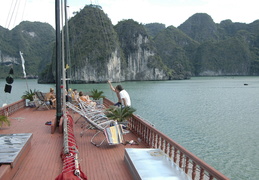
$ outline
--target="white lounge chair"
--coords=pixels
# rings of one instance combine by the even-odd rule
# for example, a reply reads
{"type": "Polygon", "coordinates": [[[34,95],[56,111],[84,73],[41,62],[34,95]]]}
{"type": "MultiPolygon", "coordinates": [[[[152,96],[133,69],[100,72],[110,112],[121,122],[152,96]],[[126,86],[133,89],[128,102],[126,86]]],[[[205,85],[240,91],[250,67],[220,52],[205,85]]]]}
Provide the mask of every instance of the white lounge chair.
{"type": "Polygon", "coordinates": [[[98,131],[93,135],[91,139],[91,143],[96,146],[101,146],[106,139],[109,145],[111,145],[119,144],[123,143],[123,138],[121,125],[118,125],[114,120],[110,120],[107,118],[102,110],[94,109],[96,108],[89,107],[84,103],[81,101],[79,101],[79,107],[76,106],[68,102],[67,101],[67,106],[79,114],[85,119],[85,123],[82,128],[84,129],[80,134],[82,138],[84,132],[85,132],[89,129],[94,129],[98,131]],[[97,144],[94,140],[97,135],[100,135],[98,134],[102,134],[105,136],[103,140],[97,144]]]}

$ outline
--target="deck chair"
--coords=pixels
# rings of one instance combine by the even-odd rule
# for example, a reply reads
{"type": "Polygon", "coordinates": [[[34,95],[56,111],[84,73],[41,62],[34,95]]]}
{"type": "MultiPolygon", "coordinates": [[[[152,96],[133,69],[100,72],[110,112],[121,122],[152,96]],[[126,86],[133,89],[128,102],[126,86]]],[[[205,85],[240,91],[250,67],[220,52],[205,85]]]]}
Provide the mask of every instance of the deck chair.
{"type": "Polygon", "coordinates": [[[114,120],[110,120],[99,124],[95,123],[95,122],[88,119],[88,123],[98,131],[92,136],[91,141],[92,144],[98,147],[102,145],[105,140],[107,140],[108,144],[111,145],[122,144],[123,142],[123,136],[122,129],[121,125],[118,125],[114,120]],[[103,133],[105,137],[98,145],[95,141],[94,143],[95,136],[96,137],[101,133],[103,133]],[[113,124],[113,126],[110,125],[113,124]]]}
{"type": "Polygon", "coordinates": [[[85,104],[84,103],[80,101],[79,103],[80,107],[77,107],[72,104],[68,102],[67,101],[67,106],[79,114],[84,118],[86,122],[83,129],[84,129],[80,134],[82,138],[83,133],[89,129],[94,129],[98,131],[93,135],[91,139],[91,143],[96,146],[101,146],[106,139],[109,145],[111,145],[119,144],[123,143],[122,129],[121,126],[117,124],[114,120],[109,120],[105,115],[103,111],[85,106],[85,104]],[[98,144],[95,142],[95,138],[100,134],[103,134],[105,138],[99,143],[98,144]]]}
{"type": "Polygon", "coordinates": [[[88,109],[81,103],[78,104],[81,106],[78,106],[69,102],[66,102],[66,106],[72,110],[76,113],[77,113],[81,116],[75,121],[75,125],[81,118],[84,118],[86,120],[81,124],[82,132],[80,133],[81,137],[82,137],[84,133],[85,132],[90,129],[94,129],[93,128],[91,125],[87,120],[89,120],[95,122],[96,124],[100,124],[105,122],[109,120],[102,111],[100,111],[93,109],[88,109]]]}
{"type": "Polygon", "coordinates": [[[96,129],[97,131],[93,136],[91,139],[91,143],[96,146],[101,146],[106,139],[109,145],[114,145],[123,143],[123,131],[121,125],[119,125],[113,120],[109,120],[105,115],[103,111],[96,109],[90,106],[90,107],[85,104],[84,102],[80,101],[80,106],[85,114],[86,120],[89,125],[87,129],[87,131],[90,127],[96,129]],[[95,137],[101,133],[103,133],[105,137],[102,141],[98,144],[94,142],[95,137]]]}
{"type": "Polygon", "coordinates": [[[67,107],[80,115],[81,115],[75,122],[76,125],[77,121],[83,117],[85,118],[87,117],[96,122],[101,120],[103,121],[108,120],[108,119],[102,111],[93,109],[87,109],[83,104],[79,103],[77,104],[79,105],[76,105],[70,102],[66,102],[66,105],[67,107]]]}
{"type": "Polygon", "coordinates": [[[104,109],[99,109],[101,108],[94,107],[79,99],[78,100],[78,104],[82,112],[92,116],[93,118],[97,119],[99,118],[108,120],[106,119],[108,119],[104,113],[104,109]]]}
{"type": "Polygon", "coordinates": [[[79,104],[81,112],[80,111],[81,115],[87,120],[81,125],[81,127],[83,130],[80,134],[82,137],[83,135],[83,133],[90,129],[94,129],[94,127],[92,125],[88,120],[92,121],[97,124],[99,125],[106,124],[107,120],[109,123],[110,121],[105,115],[103,110],[97,109],[94,107],[90,106],[83,101],[79,100],[79,104]]]}
{"type": "Polygon", "coordinates": [[[41,107],[47,108],[49,110],[50,109],[50,105],[48,104],[49,102],[45,100],[45,97],[43,93],[39,91],[37,92],[35,92],[36,97],[38,101],[37,104],[38,106],[35,108],[38,109],[41,107]]]}
{"type": "Polygon", "coordinates": [[[108,143],[110,145],[115,144],[119,144],[123,143],[123,133],[122,133],[123,131],[122,126],[118,124],[116,124],[113,126],[105,128],[104,132],[108,143]]]}

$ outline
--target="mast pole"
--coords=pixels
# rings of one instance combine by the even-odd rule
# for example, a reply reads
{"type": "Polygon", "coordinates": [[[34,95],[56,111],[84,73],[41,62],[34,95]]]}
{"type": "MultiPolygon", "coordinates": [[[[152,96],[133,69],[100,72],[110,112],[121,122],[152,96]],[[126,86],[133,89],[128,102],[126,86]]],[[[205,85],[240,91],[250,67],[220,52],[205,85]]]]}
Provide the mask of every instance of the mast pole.
{"type": "MultiPolygon", "coordinates": [[[[64,5],[65,11],[65,54],[66,52],[65,57],[65,66],[66,64],[70,65],[69,62],[69,38],[68,33],[69,35],[68,29],[68,25],[67,10],[67,0],[65,0],[65,7],[64,5]]],[[[68,81],[71,81],[67,79],[66,82],[66,89],[68,93],[68,81]]],[[[70,76],[68,77],[68,71],[70,71],[70,69],[67,69],[66,72],[66,76],[67,78],[71,78],[70,76]]]]}
{"type": "Polygon", "coordinates": [[[61,72],[62,68],[61,63],[61,42],[60,25],[60,0],[55,0],[55,8],[56,26],[56,100],[56,113],[57,125],[59,125],[59,122],[62,115],[61,106],[61,87],[60,89],[61,83],[61,72]]]}

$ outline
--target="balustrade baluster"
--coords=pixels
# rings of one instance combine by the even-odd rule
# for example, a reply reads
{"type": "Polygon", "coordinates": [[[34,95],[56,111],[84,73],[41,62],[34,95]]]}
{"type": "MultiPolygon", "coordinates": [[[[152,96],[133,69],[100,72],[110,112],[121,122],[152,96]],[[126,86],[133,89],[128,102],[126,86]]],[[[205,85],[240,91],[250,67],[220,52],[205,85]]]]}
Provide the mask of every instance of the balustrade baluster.
{"type": "Polygon", "coordinates": [[[152,144],[152,136],[151,131],[148,127],[148,145],[151,146],[152,144]]]}
{"type": "Polygon", "coordinates": [[[141,132],[141,123],[140,122],[136,123],[138,124],[137,129],[137,131],[141,138],[144,138],[140,135],[142,135],[141,132]]]}
{"type": "Polygon", "coordinates": [[[145,130],[145,128],[142,123],[140,123],[141,127],[141,130],[142,138],[146,144],[146,136],[144,128],[145,130]]]}
{"type": "Polygon", "coordinates": [[[142,124],[144,131],[144,136],[146,140],[145,141],[148,145],[148,136],[147,127],[146,127],[142,124]]]}
{"type": "Polygon", "coordinates": [[[158,148],[158,136],[156,132],[155,135],[155,148],[158,148]]]}
{"type": "Polygon", "coordinates": [[[185,173],[188,174],[189,162],[189,157],[186,157],[186,164],[185,169],[185,173]]]}
{"type": "Polygon", "coordinates": [[[200,180],[203,180],[204,178],[204,170],[205,169],[201,168],[200,175],[200,180]]]}
{"type": "Polygon", "coordinates": [[[152,130],[150,130],[150,147],[152,148],[154,144],[154,135],[152,130]]]}
{"type": "Polygon", "coordinates": [[[163,152],[164,150],[164,140],[161,136],[160,141],[160,148],[163,152]]]}
{"type": "Polygon", "coordinates": [[[133,118],[131,118],[133,117],[129,118],[128,122],[129,122],[128,124],[128,128],[131,130],[133,130],[132,126],[133,124],[133,118]]]}
{"type": "Polygon", "coordinates": [[[164,150],[165,154],[168,154],[168,143],[169,142],[165,141],[165,152],[164,150]]]}
{"type": "Polygon", "coordinates": [[[213,180],[214,177],[210,174],[209,179],[209,180],[213,180]]]}
{"type": "Polygon", "coordinates": [[[192,179],[194,180],[196,176],[196,166],[197,166],[195,162],[193,162],[192,175],[192,179]]]}
{"type": "Polygon", "coordinates": [[[172,151],[173,147],[169,142],[169,154],[168,154],[171,159],[172,157],[172,151]]]}
{"type": "Polygon", "coordinates": [[[174,148],[174,163],[177,163],[177,153],[178,149],[176,148],[174,148]]]}
{"type": "Polygon", "coordinates": [[[158,148],[161,149],[161,138],[162,137],[158,136],[158,148]]]}
{"type": "Polygon", "coordinates": [[[179,163],[179,167],[182,168],[183,157],[183,153],[181,151],[180,153],[180,158],[179,163]]]}

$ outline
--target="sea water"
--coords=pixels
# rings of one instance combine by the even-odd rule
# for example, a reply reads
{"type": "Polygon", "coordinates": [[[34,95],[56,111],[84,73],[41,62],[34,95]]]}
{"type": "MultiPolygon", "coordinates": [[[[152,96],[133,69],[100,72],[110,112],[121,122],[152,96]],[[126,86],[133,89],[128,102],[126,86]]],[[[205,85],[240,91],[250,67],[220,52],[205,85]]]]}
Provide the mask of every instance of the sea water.
{"type": "MultiPolygon", "coordinates": [[[[122,86],[127,90],[131,97],[133,107],[137,109],[136,114],[153,123],[155,127],[170,137],[188,150],[231,179],[236,180],[259,180],[259,77],[195,77],[189,80],[173,81],[153,81],[121,82],[122,86]]],[[[0,95],[0,104],[13,102],[19,100],[27,89],[38,90],[45,92],[49,91],[49,87],[56,87],[52,84],[37,84],[37,80],[15,80],[12,86],[12,90],[11,94],[2,92],[0,95]]],[[[75,85],[69,85],[70,88],[75,88],[79,91],[88,92],[94,89],[102,90],[105,96],[113,101],[117,101],[115,93],[109,89],[108,84],[79,84],[75,85]]],[[[0,89],[4,90],[5,80],[0,80],[0,89]]],[[[114,86],[119,83],[113,83],[114,86]]]]}

